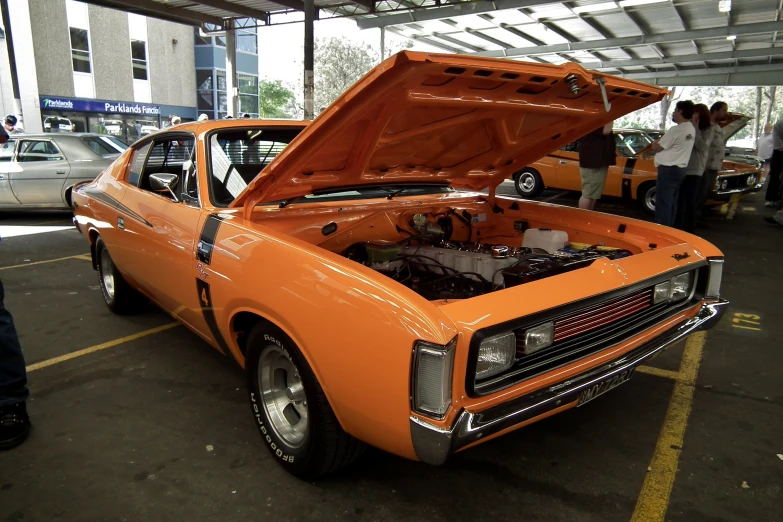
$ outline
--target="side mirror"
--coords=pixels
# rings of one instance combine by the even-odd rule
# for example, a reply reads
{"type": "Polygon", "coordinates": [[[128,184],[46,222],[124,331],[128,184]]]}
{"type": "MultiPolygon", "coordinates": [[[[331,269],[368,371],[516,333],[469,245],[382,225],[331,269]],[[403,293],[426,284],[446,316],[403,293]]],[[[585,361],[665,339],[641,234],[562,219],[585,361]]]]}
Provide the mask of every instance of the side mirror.
{"type": "Polygon", "coordinates": [[[180,202],[174,191],[178,183],[179,179],[178,175],[167,173],[156,173],[150,174],[149,179],[150,185],[153,191],[160,192],[164,192],[168,191],[171,195],[175,202],[180,202]]]}

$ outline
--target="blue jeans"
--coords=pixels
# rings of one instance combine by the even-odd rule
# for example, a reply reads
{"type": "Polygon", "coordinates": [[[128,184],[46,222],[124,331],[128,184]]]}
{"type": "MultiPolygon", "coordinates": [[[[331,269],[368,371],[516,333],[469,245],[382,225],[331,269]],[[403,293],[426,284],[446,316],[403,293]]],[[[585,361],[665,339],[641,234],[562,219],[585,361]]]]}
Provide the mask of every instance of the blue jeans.
{"type": "Polygon", "coordinates": [[[685,178],[685,169],[675,166],[665,166],[663,165],[658,167],[656,190],[655,213],[655,222],[662,225],[673,227],[675,222],[680,187],[685,178]]]}
{"type": "Polygon", "coordinates": [[[4,307],[4,288],[0,280],[0,406],[4,406],[24,402],[30,393],[27,388],[26,367],[18,337],[11,314],[4,307]]]}

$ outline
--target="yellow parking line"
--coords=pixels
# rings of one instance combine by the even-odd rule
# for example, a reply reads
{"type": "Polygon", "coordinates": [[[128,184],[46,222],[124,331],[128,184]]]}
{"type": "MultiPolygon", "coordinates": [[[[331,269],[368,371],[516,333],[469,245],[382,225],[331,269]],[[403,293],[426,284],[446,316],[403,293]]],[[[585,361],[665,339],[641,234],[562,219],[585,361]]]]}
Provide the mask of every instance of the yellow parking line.
{"type": "Polygon", "coordinates": [[[679,378],[675,383],[673,392],[660,434],[631,521],[636,522],[663,522],[678,467],[679,458],[683,445],[684,436],[692,403],[695,383],[706,337],[705,332],[699,332],[688,338],[680,367],[679,378]]]}
{"type": "Polygon", "coordinates": [[[80,350],[27,366],[27,372],[31,372],[40,369],[73,359],[82,356],[119,345],[128,342],[150,335],[167,330],[179,325],[177,321],[134,334],[80,350]]]}
{"type": "Polygon", "coordinates": [[[677,381],[681,380],[681,376],[679,372],[672,371],[650,366],[638,366],[636,371],[643,373],[665,378],[677,381]]]}
{"type": "Polygon", "coordinates": [[[91,260],[90,253],[86,254],[83,254],[48,260],[38,261],[27,263],[15,265],[0,267],[0,270],[4,270],[35,265],[56,262],[62,261],[70,259],[82,259],[91,260]]]}

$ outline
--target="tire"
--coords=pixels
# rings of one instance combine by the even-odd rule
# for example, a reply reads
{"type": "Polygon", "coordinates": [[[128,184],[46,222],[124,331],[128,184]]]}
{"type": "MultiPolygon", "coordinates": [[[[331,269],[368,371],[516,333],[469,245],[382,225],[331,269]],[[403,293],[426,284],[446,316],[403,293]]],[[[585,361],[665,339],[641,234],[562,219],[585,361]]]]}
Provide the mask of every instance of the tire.
{"type": "Polygon", "coordinates": [[[649,215],[655,215],[655,206],[656,184],[653,182],[648,182],[639,187],[637,195],[637,200],[642,209],[649,215]]]}
{"type": "Polygon", "coordinates": [[[297,346],[280,329],[265,323],[259,323],[251,331],[247,339],[246,364],[250,405],[256,424],[267,447],[276,460],[290,473],[302,479],[315,479],[350,464],[362,454],[367,445],[343,431],[319,383],[297,346]]]}
{"type": "Polygon", "coordinates": [[[513,178],[516,190],[520,196],[531,198],[537,197],[544,189],[544,184],[539,172],[531,168],[526,168],[514,174],[513,178]]]}
{"type": "Polygon", "coordinates": [[[98,236],[95,246],[96,263],[101,291],[105,302],[111,311],[120,315],[126,315],[138,313],[144,310],[148,302],[147,298],[130,286],[117,269],[113,262],[104,242],[98,236]]]}

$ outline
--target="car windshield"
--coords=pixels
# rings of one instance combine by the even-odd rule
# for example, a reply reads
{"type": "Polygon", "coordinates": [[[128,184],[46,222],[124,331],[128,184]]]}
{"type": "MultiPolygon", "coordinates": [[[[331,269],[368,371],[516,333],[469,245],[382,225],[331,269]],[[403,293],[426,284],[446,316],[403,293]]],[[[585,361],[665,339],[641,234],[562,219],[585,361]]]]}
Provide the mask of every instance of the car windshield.
{"type": "Polygon", "coordinates": [[[16,144],[16,140],[10,139],[5,143],[0,145],[0,161],[11,161],[13,157],[16,144]]]}
{"type": "Polygon", "coordinates": [[[216,206],[228,206],[266,166],[300,133],[303,127],[257,127],[238,129],[228,129],[215,132],[210,136],[208,160],[209,164],[209,185],[211,198],[216,206]]]}
{"type": "Polygon", "coordinates": [[[626,157],[635,156],[652,143],[652,138],[641,132],[621,132],[614,132],[616,146],[619,154],[626,157]]]}

